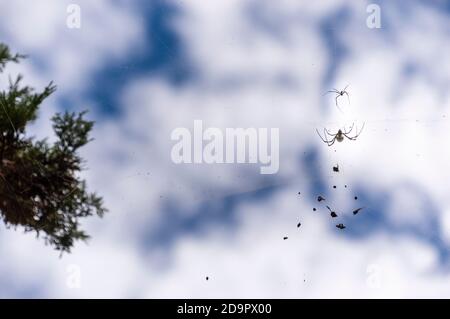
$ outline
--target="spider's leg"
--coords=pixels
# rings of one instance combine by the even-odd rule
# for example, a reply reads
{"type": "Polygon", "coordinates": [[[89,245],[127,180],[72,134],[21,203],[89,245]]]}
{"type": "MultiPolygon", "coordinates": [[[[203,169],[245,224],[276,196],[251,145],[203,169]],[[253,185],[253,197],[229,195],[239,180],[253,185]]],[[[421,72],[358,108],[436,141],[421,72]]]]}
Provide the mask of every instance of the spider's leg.
{"type": "Polygon", "coordinates": [[[336,136],[333,137],[333,138],[328,145],[328,146],[332,146],[335,142],[336,140],[336,136]]]}
{"type": "Polygon", "coordinates": [[[347,133],[342,133],[347,139],[352,140],[356,140],[357,136],[352,137],[346,134],[347,133]]]}
{"type": "Polygon", "coordinates": [[[325,142],[321,135],[320,134],[317,128],[316,127],[316,131],[317,135],[321,138],[321,140],[325,142]]]}
{"type": "Polygon", "coordinates": [[[343,132],[346,134],[350,134],[352,132],[354,125],[354,123],[353,123],[350,128],[348,132],[346,131],[343,132]]]}
{"type": "Polygon", "coordinates": [[[350,104],[350,100],[348,92],[344,91],[342,92],[347,95],[348,101],[349,105],[350,104]]]}
{"type": "Polygon", "coordinates": [[[324,139],[323,137],[322,137],[317,129],[316,130],[316,131],[319,136],[324,143],[328,144],[329,143],[327,139],[326,138],[326,134],[324,139]]]}
{"type": "Polygon", "coordinates": [[[340,97],[339,93],[335,98],[335,100],[336,106],[341,113],[343,113],[342,109],[339,107],[338,102],[338,98],[340,97]]]}
{"type": "Polygon", "coordinates": [[[337,93],[339,92],[335,89],[331,90],[330,90],[324,93],[323,96],[330,93],[337,93]]]}
{"type": "Polygon", "coordinates": [[[327,130],[325,129],[327,128],[323,128],[324,136],[325,136],[327,145],[329,146],[329,142],[330,143],[328,139],[327,132],[329,134],[327,130]]]}
{"type": "Polygon", "coordinates": [[[345,92],[349,85],[349,84],[342,90],[345,92]]]}
{"type": "Polygon", "coordinates": [[[344,133],[342,134],[350,140],[356,140],[362,132],[363,128],[364,130],[365,123],[363,123],[363,125],[360,131],[358,132],[357,128],[356,131],[357,132],[355,136],[351,137],[347,135],[349,133],[344,133]]]}
{"type": "Polygon", "coordinates": [[[359,132],[357,130],[357,133],[355,137],[355,138],[359,136],[362,132],[364,128],[365,124],[365,122],[364,122],[362,127],[361,128],[359,132]]]}
{"type": "Polygon", "coordinates": [[[333,134],[329,132],[326,128],[324,128],[324,132],[326,132],[329,136],[333,136],[333,137],[337,134],[333,134]]]}
{"type": "Polygon", "coordinates": [[[333,134],[329,132],[326,128],[322,129],[324,130],[324,136],[327,136],[328,133],[328,137],[329,136],[333,138],[330,140],[326,139],[326,142],[328,146],[332,146],[336,140],[336,135],[338,134],[333,134]]]}
{"type": "Polygon", "coordinates": [[[328,137],[327,138],[327,145],[329,146],[333,145],[335,140],[335,136],[333,136],[325,127],[324,129],[324,136],[328,136],[326,134],[327,134],[331,137],[334,137],[330,140],[332,141],[328,140],[328,137]]]}

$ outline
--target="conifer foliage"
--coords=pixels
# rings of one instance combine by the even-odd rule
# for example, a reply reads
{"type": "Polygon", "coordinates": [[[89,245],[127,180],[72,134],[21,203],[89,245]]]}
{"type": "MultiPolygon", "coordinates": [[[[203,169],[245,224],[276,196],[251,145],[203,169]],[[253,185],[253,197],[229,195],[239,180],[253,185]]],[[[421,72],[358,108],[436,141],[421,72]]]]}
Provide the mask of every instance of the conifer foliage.
{"type": "MultiPolygon", "coordinates": [[[[51,83],[40,93],[35,92],[32,88],[22,85],[22,76],[18,75],[15,80],[9,80],[9,86],[0,93],[0,215],[7,227],[23,227],[26,232],[33,232],[44,238],[45,242],[61,252],[69,252],[76,240],[86,240],[89,236],[80,228],[79,219],[93,215],[103,216],[106,211],[101,198],[94,193],[87,193],[85,181],[78,176],[83,167],[83,160],[78,154],[78,149],[91,141],[89,135],[94,123],[85,119],[85,112],[56,114],[52,119],[56,140],[52,145],[46,139],[38,140],[27,135],[27,126],[36,119],[39,108],[45,99],[55,91],[56,87],[51,83]]],[[[2,76],[7,63],[12,62],[18,63],[24,56],[11,53],[8,46],[0,43],[0,75],[2,76]]]]}

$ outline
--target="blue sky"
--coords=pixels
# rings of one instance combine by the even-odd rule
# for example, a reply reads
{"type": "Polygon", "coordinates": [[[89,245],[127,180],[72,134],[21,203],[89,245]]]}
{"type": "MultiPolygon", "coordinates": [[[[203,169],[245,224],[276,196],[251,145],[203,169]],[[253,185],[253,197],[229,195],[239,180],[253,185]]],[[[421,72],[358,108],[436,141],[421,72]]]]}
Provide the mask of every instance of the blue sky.
{"type": "Polygon", "coordinates": [[[95,121],[94,140],[83,152],[88,168],[84,173],[90,188],[103,196],[110,211],[103,219],[92,218],[83,222],[92,237],[88,244],[78,243],[72,254],[61,257],[32,235],[0,228],[0,297],[184,297],[307,297],[448,297],[450,226],[450,203],[447,189],[449,152],[445,147],[449,129],[449,6],[447,1],[377,1],[381,11],[381,29],[369,29],[366,24],[368,2],[338,1],[305,2],[283,1],[276,5],[270,1],[96,1],[0,1],[0,35],[13,49],[30,55],[26,62],[8,68],[8,73],[23,73],[27,82],[40,89],[52,79],[58,84],[58,91],[42,106],[41,117],[29,134],[53,137],[48,119],[56,110],[87,110],[95,121]],[[280,128],[280,171],[273,175],[261,175],[257,164],[174,164],[171,159],[171,132],[178,127],[192,128],[197,118],[209,127],[228,128],[251,127],[280,128]],[[345,141],[328,148],[315,133],[316,128],[336,131],[353,123],[366,126],[357,141],[345,141]],[[81,8],[81,29],[66,28],[67,5],[76,2],[81,8]],[[336,108],[334,97],[323,92],[348,85],[351,104],[343,103],[343,114],[336,108]],[[347,228],[341,232],[323,204],[315,200],[320,193],[337,212],[347,228]],[[366,208],[355,217],[351,213],[357,206],[366,208]],[[70,284],[75,274],[79,280],[77,288],[70,284]],[[341,169],[337,175],[331,168],[338,163],[341,169]]]}

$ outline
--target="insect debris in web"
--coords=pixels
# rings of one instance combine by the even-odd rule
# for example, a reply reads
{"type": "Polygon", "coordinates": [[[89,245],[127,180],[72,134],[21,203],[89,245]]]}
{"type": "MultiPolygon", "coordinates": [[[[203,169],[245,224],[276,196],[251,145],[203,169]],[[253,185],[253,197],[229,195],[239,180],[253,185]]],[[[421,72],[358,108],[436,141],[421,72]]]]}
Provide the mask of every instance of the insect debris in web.
{"type": "Polygon", "coordinates": [[[364,210],[364,207],[359,207],[361,208],[358,208],[353,211],[353,215],[355,215],[359,213],[363,208],[364,210]]]}
{"type": "Polygon", "coordinates": [[[328,205],[326,206],[327,208],[330,212],[330,216],[333,218],[337,217],[338,216],[335,212],[331,210],[331,209],[328,205]]]}

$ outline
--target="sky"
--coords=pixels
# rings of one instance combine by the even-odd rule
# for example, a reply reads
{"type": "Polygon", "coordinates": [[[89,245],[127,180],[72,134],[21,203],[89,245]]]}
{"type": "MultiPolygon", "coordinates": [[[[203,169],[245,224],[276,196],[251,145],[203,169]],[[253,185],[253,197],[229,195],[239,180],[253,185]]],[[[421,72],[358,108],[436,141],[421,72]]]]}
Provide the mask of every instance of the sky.
{"type": "MultiPolygon", "coordinates": [[[[109,211],[103,218],[91,217],[81,223],[92,237],[62,256],[33,234],[0,226],[0,298],[450,298],[450,198],[448,189],[450,150],[447,146],[450,129],[450,1],[304,1],[234,0],[222,1],[176,0],[132,1],[0,0],[0,41],[29,57],[18,65],[9,65],[5,74],[24,74],[26,83],[40,90],[53,79],[59,89],[41,105],[40,116],[27,133],[36,137],[54,139],[50,119],[55,112],[89,110],[88,117],[96,122],[93,132],[95,140],[81,150],[87,169],[82,173],[90,189],[102,196],[109,211]],[[175,163],[171,155],[175,142],[171,137],[175,129],[184,128],[194,133],[194,120],[202,120],[204,129],[251,128],[279,129],[279,170],[274,174],[261,174],[260,163],[175,163]],[[326,145],[315,132],[348,130],[351,125],[364,128],[356,139],[326,145]],[[380,28],[370,28],[367,22],[374,4],[380,11],[380,28]],[[350,98],[339,97],[340,110],[328,90],[346,88],[350,98]],[[74,6],[79,11],[80,25],[74,28],[70,23],[74,6]],[[331,219],[326,204],[338,213],[338,219],[331,219]],[[358,207],[365,207],[355,216],[351,212],[358,207]],[[320,194],[326,203],[316,201],[320,194]],[[343,222],[345,229],[335,227],[343,222]]],[[[2,73],[0,85],[7,81],[2,73]]]]}

